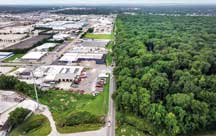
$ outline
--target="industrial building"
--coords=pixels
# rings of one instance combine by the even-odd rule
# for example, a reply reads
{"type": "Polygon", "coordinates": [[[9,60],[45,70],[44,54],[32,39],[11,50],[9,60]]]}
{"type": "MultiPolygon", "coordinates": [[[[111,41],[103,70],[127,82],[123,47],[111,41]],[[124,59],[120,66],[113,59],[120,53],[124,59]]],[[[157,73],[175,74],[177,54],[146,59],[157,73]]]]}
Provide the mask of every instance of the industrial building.
{"type": "Polygon", "coordinates": [[[34,26],[37,28],[52,28],[54,30],[64,30],[77,29],[81,28],[87,24],[87,22],[85,21],[52,21],[54,22],[43,23],[39,23],[34,26]]]}
{"type": "Polygon", "coordinates": [[[66,53],[60,58],[59,62],[64,63],[78,63],[82,61],[95,61],[97,65],[98,64],[104,64],[105,62],[105,57],[108,52],[106,48],[105,48],[109,41],[110,40],[82,40],[78,42],[77,42],[73,48],[66,53]]]}
{"type": "Polygon", "coordinates": [[[70,36],[67,34],[55,34],[57,35],[53,35],[53,39],[57,41],[64,40],[70,36]]]}
{"type": "Polygon", "coordinates": [[[62,56],[64,57],[61,57],[59,61],[65,63],[79,63],[81,61],[95,61],[97,65],[98,64],[104,64],[105,62],[105,55],[102,53],[66,53],[62,56]]]}
{"type": "Polygon", "coordinates": [[[49,48],[53,48],[58,45],[55,43],[45,43],[43,44],[42,45],[35,48],[35,51],[48,52],[49,50],[49,48]]]}
{"type": "Polygon", "coordinates": [[[104,54],[108,54],[106,53],[108,52],[106,48],[102,47],[90,47],[80,46],[76,46],[72,48],[73,49],[68,52],[75,53],[92,53],[96,54],[97,53],[102,54],[100,53],[104,54]]]}
{"type": "Polygon", "coordinates": [[[2,61],[14,55],[13,52],[0,52],[0,61],[2,61]]]}
{"type": "Polygon", "coordinates": [[[41,79],[42,78],[44,82],[71,82],[80,77],[81,74],[84,68],[80,66],[71,66],[55,65],[48,65],[46,66],[41,66],[37,68],[34,72],[34,76],[41,79]]]}
{"type": "Polygon", "coordinates": [[[24,60],[28,60],[37,61],[41,59],[47,52],[30,52],[26,54],[20,59],[24,60]]]}
{"type": "Polygon", "coordinates": [[[97,34],[111,34],[113,29],[113,26],[114,18],[110,17],[100,17],[92,19],[90,21],[92,25],[93,29],[94,27],[94,32],[92,33],[97,34]]]}
{"type": "Polygon", "coordinates": [[[80,40],[80,41],[76,43],[76,46],[93,47],[101,47],[105,48],[110,41],[111,40],[98,40],[86,39],[82,39],[84,40],[80,40]]]}

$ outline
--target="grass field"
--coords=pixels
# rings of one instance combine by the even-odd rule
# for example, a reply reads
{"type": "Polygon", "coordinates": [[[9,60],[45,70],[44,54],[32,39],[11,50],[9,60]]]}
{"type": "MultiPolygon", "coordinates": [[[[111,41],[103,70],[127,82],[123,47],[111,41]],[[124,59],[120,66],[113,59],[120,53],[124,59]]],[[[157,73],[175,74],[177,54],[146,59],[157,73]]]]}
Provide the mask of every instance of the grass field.
{"type": "Polygon", "coordinates": [[[9,62],[15,60],[16,58],[20,58],[24,56],[26,54],[16,54],[4,60],[4,62],[9,62]]]}
{"type": "Polygon", "coordinates": [[[96,97],[97,98],[92,101],[86,104],[82,110],[87,111],[93,114],[98,115],[106,115],[108,111],[108,107],[109,91],[109,80],[106,85],[104,87],[104,91],[96,97]]]}
{"type": "Polygon", "coordinates": [[[106,57],[106,65],[108,66],[112,64],[112,57],[111,53],[108,53],[106,57]]]}
{"type": "Polygon", "coordinates": [[[34,114],[30,116],[25,122],[21,124],[10,133],[9,136],[22,136],[20,135],[27,136],[47,136],[51,131],[51,129],[50,124],[48,120],[45,116],[41,115],[36,115],[34,114]]]}
{"type": "Polygon", "coordinates": [[[95,39],[113,39],[114,35],[113,37],[113,34],[96,34],[88,33],[86,34],[85,34],[84,38],[95,39]]]}
{"type": "Polygon", "coordinates": [[[109,84],[107,84],[104,89],[104,92],[95,97],[91,95],[83,95],[77,94],[70,92],[58,90],[52,90],[48,93],[40,98],[40,102],[48,106],[49,107],[56,122],[57,130],[61,133],[70,133],[86,131],[92,130],[96,130],[103,126],[105,124],[85,124],[73,126],[62,126],[62,121],[72,113],[86,111],[97,116],[98,117],[103,117],[106,115],[108,108],[109,84]]]}

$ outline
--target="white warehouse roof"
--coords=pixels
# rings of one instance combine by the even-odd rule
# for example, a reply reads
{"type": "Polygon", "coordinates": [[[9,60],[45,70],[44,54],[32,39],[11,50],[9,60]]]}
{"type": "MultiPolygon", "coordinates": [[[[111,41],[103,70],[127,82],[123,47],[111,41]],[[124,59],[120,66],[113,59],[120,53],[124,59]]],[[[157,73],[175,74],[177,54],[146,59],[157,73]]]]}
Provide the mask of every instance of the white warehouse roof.
{"type": "Polygon", "coordinates": [[[61,59],[60,57],[60,61],[70,62],[77,61],[79,60],[77,59],[102,59],[104,54],[100,53],[102,54],[97,53],[99,54],[89,53],[66,53],[61,59]]]}
{"type": "Polygon", "coordinates": [[[54,43],[44,43],[43,45],[36,47],[36,50],[46,50],[50,48],[54,47],[58,44],[54,43]]]}
{"type": "Polygon", "coordinates": [[[28,53],[22,57],[22,59],[31,60],[38,60],[44,56],[47,52],[30,52],[28,53]]]}
{"type": "Polygon", "coordinates": [[[70,36],[67,34],[57,34],[53,36],[53,39],[58,40],[63,40],[68,37],[70,36]]]}
{"type": "Polygon", "coordinates": [[[83,69],[83,67],[79,66],[72,66],[56,65],[49,65],[47,66],[41,66],[37,68],[34,72],[34,74],[35,76],[40,78],[44,77],[44,81],[58,81],[60,79],[73,79],[71,80],[75,79],[75,77],[80,75],[83,69]]]}

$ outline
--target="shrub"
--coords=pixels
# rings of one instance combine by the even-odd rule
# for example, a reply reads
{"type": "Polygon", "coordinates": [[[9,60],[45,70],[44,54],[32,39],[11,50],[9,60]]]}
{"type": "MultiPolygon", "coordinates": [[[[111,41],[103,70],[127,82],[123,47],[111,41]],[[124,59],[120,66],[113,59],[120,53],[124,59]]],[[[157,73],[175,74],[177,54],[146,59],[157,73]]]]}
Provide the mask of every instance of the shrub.
{"type": "Polygon", "coordinates": [[[100,118],[101,117],[98,117],[90,113],[85,111],[86,112],[79,112],[73,113],[67,117],[66,118],[64,123],[63,124],[67,126],[72,126],[82,124],[87,124],[100,123],[102,122],[100,118]]]}
{"type": "Polygon", "coordinates": [[[10,112],[10,117],[9,115],[8,122],[9,126],[13,127],[17,126],[17,125],[22,123],[26,117],[30,112],[30,110],[22,108],[16,108],[14,111],[10,112]]]}
{"type": "Polygon", "coordinates": [[[45,119],[37,119],[39,120],[34,120],[28,123],[27,125],[23,126],[23,132],[27,133],[32,130],[35,129],[36,129],[42,126],[42,125],[45,121],[45,119]]]}

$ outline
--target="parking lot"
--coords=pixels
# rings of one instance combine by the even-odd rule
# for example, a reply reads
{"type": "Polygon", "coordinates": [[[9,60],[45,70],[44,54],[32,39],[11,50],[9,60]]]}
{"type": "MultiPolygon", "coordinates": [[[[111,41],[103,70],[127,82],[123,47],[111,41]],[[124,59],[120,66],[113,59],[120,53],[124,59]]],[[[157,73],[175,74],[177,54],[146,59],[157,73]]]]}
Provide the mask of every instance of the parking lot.
{"type": "Polygon", "coordinates": [[[18,43],[7,48],[5,48],[5,50],[16,49],[27,49],[33,47],[33,45],[40,41],[42,41],[42,40],[47,38],[51,36],[47,35],[37,35],[39,36],[35,36],[31,38],[18,43]]]}
{"type": "Polygon", "coordinates": [[[102,87],[100,88],[96,88],[98,78],[99,74],[101,74],[103,72],[108,73],[110,72],[108,68],[107,69],[106,65],[98,65],[94,63],[96,62],[86,61],[85,62],[81,62],[80,65],[86,67],[85,73],[86,71],[86,77],[81,80],[79,84],[75,85],[77,84],[73,85],[74,86],[70,89],[77,91],[78,90],[82,90],[86,93],[89,94],[96,93],[104,89],[102,87]]]}

